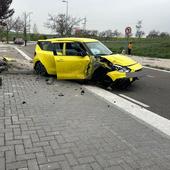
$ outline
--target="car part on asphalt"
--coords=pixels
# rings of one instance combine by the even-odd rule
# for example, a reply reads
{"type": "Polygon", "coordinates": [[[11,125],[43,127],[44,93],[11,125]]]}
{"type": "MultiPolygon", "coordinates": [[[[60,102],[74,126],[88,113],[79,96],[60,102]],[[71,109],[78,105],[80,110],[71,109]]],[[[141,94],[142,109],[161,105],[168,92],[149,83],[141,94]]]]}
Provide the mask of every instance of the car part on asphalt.
{"type": "Polygon", "coordinates": [[[8,70],[8,66],[6,61],[0,60],[0,73],[3,71],[8,70]]]}
{"type": "Polygon", "coordinates": [[[63,93],[58,93],[60,94],[57,96],[62,97],[65,95],[63,93]]]}

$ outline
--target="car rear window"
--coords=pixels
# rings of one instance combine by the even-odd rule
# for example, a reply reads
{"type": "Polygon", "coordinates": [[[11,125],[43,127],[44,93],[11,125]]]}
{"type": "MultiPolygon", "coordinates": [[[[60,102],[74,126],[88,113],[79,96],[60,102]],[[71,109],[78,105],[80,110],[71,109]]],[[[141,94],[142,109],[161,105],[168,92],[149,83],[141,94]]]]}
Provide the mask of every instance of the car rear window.
{"type": "Polygon", "coordinates": [[[51,42],[45,41],[39,41],[38,44],[41,49],[45,51],[53,51],[53,44],[52,46],[51,42]]]}
{"type": "Polygon", "coordinates": [[[53,43],[53,50],[55,50],[57,52],[63,52],[63,44],[65,43],[53,43]]]}

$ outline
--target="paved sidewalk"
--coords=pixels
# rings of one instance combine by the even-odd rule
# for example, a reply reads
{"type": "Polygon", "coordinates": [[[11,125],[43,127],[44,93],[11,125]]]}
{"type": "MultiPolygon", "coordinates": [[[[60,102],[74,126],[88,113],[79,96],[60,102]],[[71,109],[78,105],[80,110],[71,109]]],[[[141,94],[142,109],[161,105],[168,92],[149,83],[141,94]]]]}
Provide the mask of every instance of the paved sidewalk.
{"type": "Polygon", "coordinates": [[[133,56],[129,56],[131,57],[140,63],[144,66],[147,66],[156,68],[168,70],[170,71],[170,59],[168,59],[155,58],[147,57],[133,56]]]}
{"type": "Polygon", "coordinates": [[[50,169],[57,170],[143,170],[170,170],[170,140],[162,136],[145,125],[140,123],[114,106],[107,103],[91,94],[86,91],[82,93],[82,87],[76,83],[68,81],[59,81],[51,79],[47,81],[45,78],[34,75],[14,74],[4,74],[2,80],[3,84],[0,90],[0,166],[0,170],[12,170],[16,169],[23,170],[46,170],[50,169]]]}

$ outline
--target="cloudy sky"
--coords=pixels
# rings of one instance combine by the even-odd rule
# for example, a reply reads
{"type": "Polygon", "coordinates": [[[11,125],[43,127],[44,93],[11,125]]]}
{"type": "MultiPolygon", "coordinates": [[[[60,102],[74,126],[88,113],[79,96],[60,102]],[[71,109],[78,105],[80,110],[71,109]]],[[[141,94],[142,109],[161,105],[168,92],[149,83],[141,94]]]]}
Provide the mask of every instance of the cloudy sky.
{"type": "MultiPolygon", "coordinates": [[[[109,29],[113,30],[117,29],[123,33],[126,26],[131,26],[133,30],[133,33],[135,33],[135,25],[138,20],[143,20],[143,29],[147,34],[151,30],[155,29],[163,32],[170,32],[170,0],[68,0],[69,15],[79,18],[87,17],[87,29],[93,29],[101,31],[109,29]]],[[[66,13],[66,3],[63,3],[62,0],[13,0],[12,8],[15,8],[15,16],[21,16],[24,11],[28,12],[32,12],[31,18],[32,22],[37,24],[39,32],[43,33],[51,33],[44,27],[44,23],[47,21],[48,13],[56,15],[60,13],[66,13]]]]}

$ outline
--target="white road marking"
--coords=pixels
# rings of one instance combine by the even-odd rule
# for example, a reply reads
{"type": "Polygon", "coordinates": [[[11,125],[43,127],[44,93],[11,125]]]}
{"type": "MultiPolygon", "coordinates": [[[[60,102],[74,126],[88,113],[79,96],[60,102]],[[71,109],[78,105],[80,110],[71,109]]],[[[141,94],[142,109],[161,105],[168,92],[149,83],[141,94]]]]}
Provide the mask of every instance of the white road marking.
{"type": "Polygon", "coordinates": [[[144,66],[142,67],[153,70],[158,71],[169,73],[170,73],[170,71],[166,70],[159,69],[150,67],[144,66]]]}
{"type": "Polygon", "coordinates": [[[0,48],[0,52],[4,53],[8,51],[7,50],[1,49],[0,48]]]}
{"type": "Polygon", "coordinates": [[[90,86],[85,86],[83,87],[97,96],[99,96],[109,102],[125,111],[127,111],[123,113],[127,113],[137,118],[138,119],[143,121],[148,124],[167,135],[170,136],[170,120],[169,120],[158,115],[157,114],[146,109],[125,99],[108,91],[105,90],[98,87],[90,86]]]}
{"type": "Polygon", "coordinates": [[[30,61],[32,61],[32,58],[31,58],[21,50],[19,49],[15,46],[12,47],[17,50],[24,58],[30,61]]]}
{"type": "Polygon", "coordinates": [[[139,105],[147,108],[151,106],[149,106],[141,102],[127,96],[122,94],[120,94],[118,95],[133,102],[139,105]]]}
{"type": "Polygon", "coordinates": [[[146,76],[150,78],[155,78],[155,76],[149,75],[146,76]]]}

